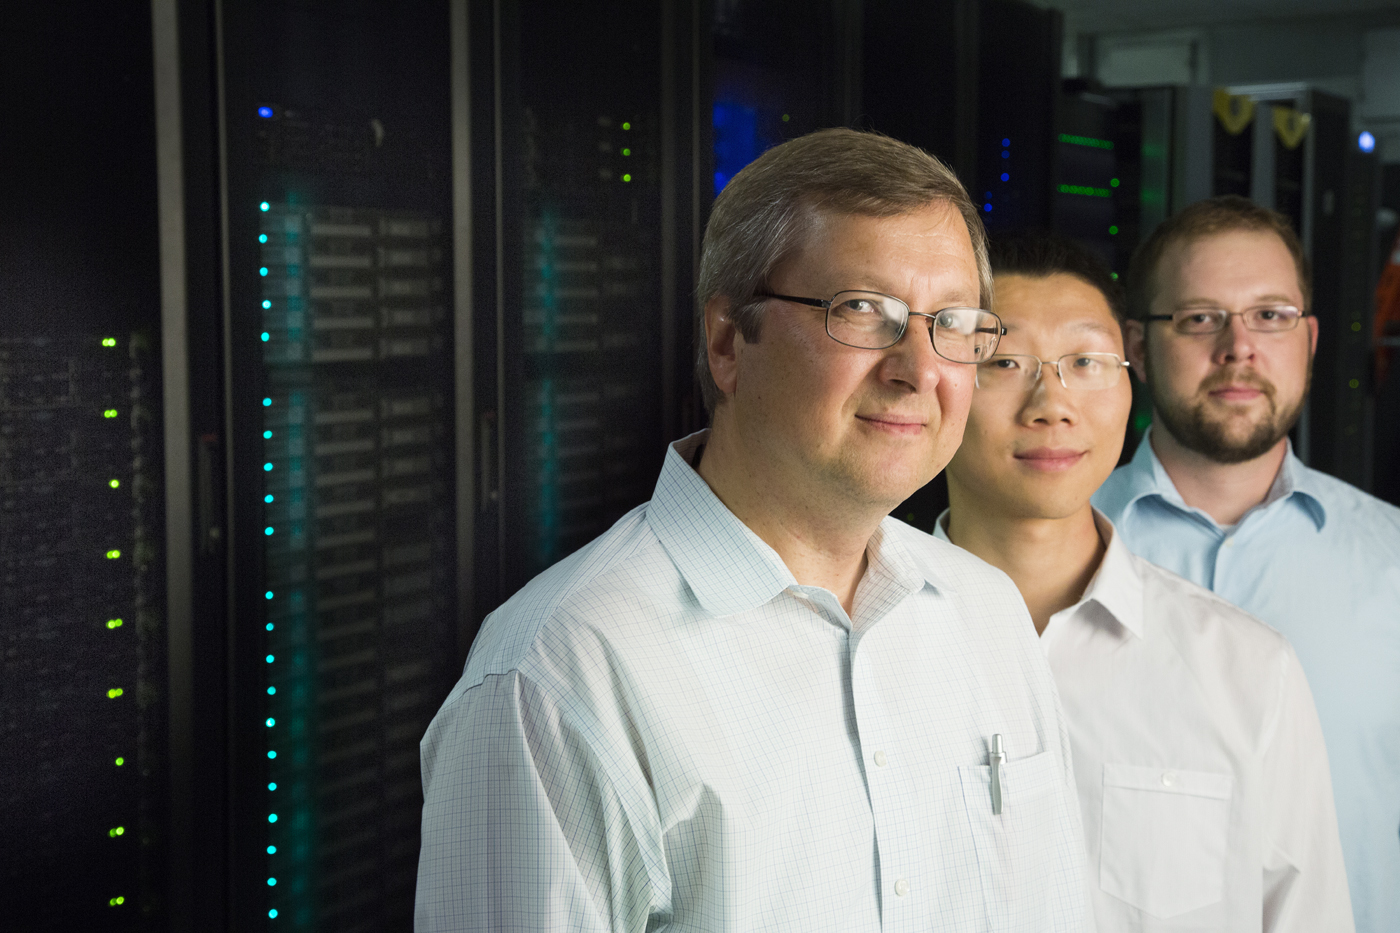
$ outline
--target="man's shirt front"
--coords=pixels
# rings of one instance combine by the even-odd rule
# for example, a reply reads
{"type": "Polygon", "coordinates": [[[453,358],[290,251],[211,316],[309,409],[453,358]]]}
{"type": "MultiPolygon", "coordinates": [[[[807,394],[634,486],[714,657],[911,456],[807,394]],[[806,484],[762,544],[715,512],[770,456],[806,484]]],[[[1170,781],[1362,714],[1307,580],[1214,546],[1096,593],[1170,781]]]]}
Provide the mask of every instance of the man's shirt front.
{"type": "MultiPolygon", "coordinates": [[[[1068,721],[1089,859],[1090,885],[1097,924],[1104,931],[1213,931],[1287,933],[1347,933],[1353,925],[1322,734],[1306,679],[1285,638],[1216,595],[1130,553],[1108,519],[1094,515],[1107,552],[1079,603],[1053,614],[1040,639],[1052,668],[1068,721]]],[[[946,539],[942,518],[935,533],[946,539]]]]}
{"type": "Polygon", "coordinates": [[[1279,630],[1292,644],[1311,685],[1328,750],[1337,813],[1357,929],[1363,933],[1393,933],[1400,928],[1400,511],[1330,476],[1307,468],[1289,451],[1270,495],[1232,528],[1221,528],[1204,511],[1187,506],[1152,450],[1149,436],[1142,441],[1131,463],[1116,471],[1094,497],[1095,504],[1114,522],[1130,550],[1201,585],[1279,630]]]}
{"type": "Polygon", "coordinates": [[[594,542],[536,579],[487,619],[460,680],[421,744],[425,797],[416,927],[417,931],[841,930],[1078,931],[1091,927],[1082,877],[1083,843],[1070,772],[1069,741],[1049,671],[1020,598],[1005,575],[890,518],[872,538],[851,621],[831,592],[798,584],[776,553],[730,513],[686,462],[703,436],[692,436],[670,449],[653,497],[594,542]],[[1003,737],[1008,762],[997,770],[1004,807],[993,815],[988,748],[994,733],[1003,737]]]}

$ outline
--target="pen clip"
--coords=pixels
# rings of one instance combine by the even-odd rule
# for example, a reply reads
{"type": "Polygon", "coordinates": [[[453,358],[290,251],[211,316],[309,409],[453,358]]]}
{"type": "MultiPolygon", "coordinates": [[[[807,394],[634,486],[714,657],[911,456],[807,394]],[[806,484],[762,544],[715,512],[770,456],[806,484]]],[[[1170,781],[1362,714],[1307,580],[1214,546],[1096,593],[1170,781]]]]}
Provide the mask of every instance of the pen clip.
{"type": "Polygon", "coordinates": [[[1001,768],[1005,761],[1005,756],[1003,748],[1003,739],[1001,734],[994,734],[991,739],[991,748],[989,757],[991,789],[992,811],[994,815],[1001,815],[1002,809],[1001,768]]]}

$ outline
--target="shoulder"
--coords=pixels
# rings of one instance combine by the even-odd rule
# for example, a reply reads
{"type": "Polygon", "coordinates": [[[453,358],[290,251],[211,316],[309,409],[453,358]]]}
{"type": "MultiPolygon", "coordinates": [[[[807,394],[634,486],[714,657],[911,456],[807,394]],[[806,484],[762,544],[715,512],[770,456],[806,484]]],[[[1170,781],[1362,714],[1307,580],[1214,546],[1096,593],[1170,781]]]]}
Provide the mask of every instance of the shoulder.
{"type": "Polygon", "coordinates": [[[895,534],[927,578],[937,588],[943,588],[955,606],[960,606],[963,613],[975,615],[980,626],[995,622],[1012,625],[1018,632],[1033,632],[1023,598],[1011,578],[1001,570],[956,545],[892,518],[885,521],[886,534],[895,534]]]}
{"type": "Polygon", "coordinates": [[[1144,608],[1179,647],[1185,642],[1193,646],[1210,646],[1202,655],[1232,669],[1243,659],[1255,663],[1284,663],[1292,651],[1287,639],[1277,630],[1215,593],[1143,558],[1129,553],[1142,581],[1144,608]]]}
{"type": "Polygon", "coordinates": [[[629,620],[656,616],[656,611],[676,607],[685,583],[646,520],[646,503],[620,518],[610,530],[534,578],[487,617],[472,647],[459,690],[473,687],[489,676],[515,672],[541,656],[585,650],[584,643],[606,641],[610,632],[626,628],[629,620]]]}
{"type": "Polygon", "coordinates": [[[1400,509],[1342,480],[1320,471],[1304,467],[1308,491],[1320,501],[1326,513],[1326,525],[1338,522],[1338,530],[1349,537],[1369,538],[1372,544],[1382,549],[1381,554],[1393,560],[1400,560],[1400,509]]]}

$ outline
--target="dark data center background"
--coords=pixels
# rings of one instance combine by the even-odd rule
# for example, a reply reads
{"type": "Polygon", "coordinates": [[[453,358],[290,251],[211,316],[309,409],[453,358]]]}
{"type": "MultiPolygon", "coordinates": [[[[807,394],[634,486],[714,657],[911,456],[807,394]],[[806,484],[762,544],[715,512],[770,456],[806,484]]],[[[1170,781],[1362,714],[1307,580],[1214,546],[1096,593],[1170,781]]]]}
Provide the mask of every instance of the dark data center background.
{"type": "MultiPolygon", "coordinates": [[[[536,574],[573,552],[649,496],[668,441],[704,426],[694,384],[693,292],[703,225],[716,191],[768,147],[823,126],[877,129],[930,149],[964,178],[990,230],[1051,226],[1096,248],[1121,275],[1139,238],[1172,212],[1211,193],[1241,191],[1294,217],[1313,255],[1322,332],[1310,411],[1294,442],[1313,463],[1364,486],[1372,482],[1369,295],[1379,263],[1373,220],[1379,196],[1377,159],[1355,148],[1346,101],[1303,86],[1196,88],[1114,90],[1060,78],[1061,14],[1012,0],[624,0],[609,4],[544,4],[510,0],[247,0],[155,0],[150,4],[9,4],[0,15],[0,91],[7,120],[0,260],[0,778],[6,930],[409,931],[421,812],[418,740],[459,674],[480,621],[536,574]]],[[[895,512],[928,529],[947,499],[938,479],[895,512]]],[[[1151,417],[1138,398],[1127,453],[1151,417]]]]}

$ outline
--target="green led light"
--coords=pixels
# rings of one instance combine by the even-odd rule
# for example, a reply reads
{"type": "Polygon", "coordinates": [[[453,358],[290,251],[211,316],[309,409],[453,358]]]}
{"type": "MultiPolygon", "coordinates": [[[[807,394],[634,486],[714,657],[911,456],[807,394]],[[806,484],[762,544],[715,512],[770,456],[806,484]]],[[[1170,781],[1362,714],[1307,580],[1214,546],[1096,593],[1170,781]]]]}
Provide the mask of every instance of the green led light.
{"type": "Polygon", "coordinates": [[[114,699],[123,695],[123,689],[119,687],[115,688],[112,688],[107,691],[107,697],[110,699],[114,699]]]}
{"type": "Polygon", "coordinates": [[[118,409],[107,409],[103,411],[104,418],[112,419],[118,417],[118,409]]]}
{"type": "Polygon", "coordinates": [[[123,826],[118,826],[109,830],[109,837],[112,838],[123,836],[125,831],[123,826]]]}
{"type": "Polygon", "coordinates": [[[115,766],[120,767],[124,765],[125,761],[124,757],[117,757],[115,760],[115,766]]]}
{"type": "Polygon", "coordinates": [[[119,488],[120,484],[119,480],[114,478],[114,479],[109,480],[108,486],[113,489],[119,488]]]}
{"type": "Polygon", "coordinates": [[[118,896],[113,898],[109,899],[109,906],[119,906],[124,904],[124,896],[118,896]]]}
{"type": "Polygon", "coordinates": [[[1062,184],[1058,186],[1059,193],[1096,197],[1111,197],[1112,193],[1111,189],[1105,188],[1097,188],[1089,186],[1062,184]]]}
{"type": "Polygon", "coordinates": [[[1358,379],[1352,379],[1347,383],[1351,389],[1357,389],[1360,387],[1360,383],[1358,379]]]}
{"type": "Polygon", "coordinates": [[[117,342],[115,338],[107,337],[109,338],[105,338],[101,341],[101,345],[108,348],[116,346],[117,342]]]}
{"type": "Polygon", "coordinates": [[[622,148],[621,153],[624,157],[632,155],[630,148],[622,148]]]}
{"type": "Polygon", "coordinates": [[[632,180],[632,176],[629,174],[622,174],[621,178],[623,182],[629,182],[632,180]]]}
{"type": "Polygon", "coordinates": [[[1111,272],[1111,276],[1113,280],[1118,281],[1119,277],[1118,273],[1114,272],[1111,272]]]}
{"type": "Polygon", "coordinates": [[[1361,322],[1353,322],[1350,329],[1354,332],[1359,332],[1362,328],[1361,322]]]}
{"type": "Polygon", "coordinates": [[[118,549],[112,549],[107,551],[105,556],[109,559],[117,559],[121,557],[121,551],[118,549]]]}
{"type": "Polygon", "coordinates": [[[1119,228],[1115,225],[1111,225],[1108,231],[1110,235],[1115,235],[1119,232],[1119,228]]]}
{"type": "Polygon", "coordinates": [[[783,123],[790,122],[790,114],[783,114],[781,118],[783,123]]]}
{"type": "Polygon", "coordinates": [[[631,126],[630,122],[623,122],[620,127],[625,131],[631,130],[631,126]]]}
{"type": "Polygon", "coordinates": [[[1077,135],[1069,134],[1059,134],[1058,140],[1064,143],[1108,150],[1112,150],[1115,147],[1112,141],[1077,135]]]}
{"type": "Polygon", "coordinates": [[[119,618],[115,618],[107,621],[106,626],[109,629],[115,629],[121,627],[123,624],[123,619],[119,618]]]}
{"type": "Polygon", "coordinates": [[[1117,178],[1112,178],[1110,181],[1110,187],[1117,188],[1120,184],[1120,180],[1117,178]]]}

